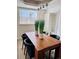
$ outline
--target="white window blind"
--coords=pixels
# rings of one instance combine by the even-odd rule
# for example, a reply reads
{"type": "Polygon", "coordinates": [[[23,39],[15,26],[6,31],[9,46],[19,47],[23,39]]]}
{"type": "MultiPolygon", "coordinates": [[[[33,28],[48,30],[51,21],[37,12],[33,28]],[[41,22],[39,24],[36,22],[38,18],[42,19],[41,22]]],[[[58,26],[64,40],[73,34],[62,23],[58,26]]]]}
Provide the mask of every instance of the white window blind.
{"type": "Polygon", "coordinates": [[[25,8],[19,8],[19,14],[20,24],[34,24],[34,23],[37,18],[37,10],[25,8]]]}

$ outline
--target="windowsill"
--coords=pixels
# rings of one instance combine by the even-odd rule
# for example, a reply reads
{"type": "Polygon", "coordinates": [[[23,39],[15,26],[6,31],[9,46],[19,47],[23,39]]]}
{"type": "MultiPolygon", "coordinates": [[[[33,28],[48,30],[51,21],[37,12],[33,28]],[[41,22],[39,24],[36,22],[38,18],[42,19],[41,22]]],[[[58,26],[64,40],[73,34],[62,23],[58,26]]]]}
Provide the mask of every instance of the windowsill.
{"type": "Polygon", "coordinates": [[[28,23],[26,24],[17,24],[20,25],[34,25],[34,23],[28,23]]]}
{"type": "Polygon", "coordinates": [[[28,22],[21,22],[17,24],[20,25],[34,25],[34,24],[33,20],[32,22],[30,21],[28,22]]]}

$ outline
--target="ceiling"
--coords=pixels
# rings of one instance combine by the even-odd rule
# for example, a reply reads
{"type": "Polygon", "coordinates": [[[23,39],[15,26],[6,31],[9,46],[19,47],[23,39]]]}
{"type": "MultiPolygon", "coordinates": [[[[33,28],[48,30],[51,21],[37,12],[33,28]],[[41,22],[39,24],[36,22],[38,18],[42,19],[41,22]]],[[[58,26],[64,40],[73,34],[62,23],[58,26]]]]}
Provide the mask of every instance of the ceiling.
{"type": "Polygon", "coordinates": [[[37,6],[41,4],[47,3],[48,2],[52,0],[23,0],[25,4],[37,6]]]}

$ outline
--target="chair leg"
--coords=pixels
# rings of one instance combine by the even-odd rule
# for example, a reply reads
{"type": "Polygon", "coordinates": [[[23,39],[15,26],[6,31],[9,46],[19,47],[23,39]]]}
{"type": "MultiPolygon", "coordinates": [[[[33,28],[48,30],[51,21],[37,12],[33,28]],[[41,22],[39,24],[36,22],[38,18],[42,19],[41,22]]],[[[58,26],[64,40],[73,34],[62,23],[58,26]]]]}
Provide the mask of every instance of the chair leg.
{"type": "Polygon", "coordinates": [[[22,44],[22,51],[23,49],[23,42],[22,44]]]}
{"type": "Polygon", "coordinates": [[[32,59],[31,56],[30,59],[32,59]]]}
{"type": "Polygon", "coordinates": [[[49,50],[49,59],[50,59],[51,55],[51,50],[49,50]]]}
{"type": "Polygon", "coordinates": [[[24,56],[26,53],[26,48],[24,46],[24,56]]]}
{"type": "Polygon", "coordinates": [[[27,49],[26,51],[26,57],[27,55],[27,49]]]}
{"type": "Polygon", "coordinates": [[[28,56],[25,55],[25,59],[28,59],[26,57],[28,56]]]}
{"type": "Polygon", "coordinates": [[[43,59],[45,59],[45,52],[41,53],[43,54],[43,59]]]}
{"type": "Polygon", "coordinates": [[[27,59],[27,51],[25,49],[26,54],[25,52],[25,59],[27,59]]]}

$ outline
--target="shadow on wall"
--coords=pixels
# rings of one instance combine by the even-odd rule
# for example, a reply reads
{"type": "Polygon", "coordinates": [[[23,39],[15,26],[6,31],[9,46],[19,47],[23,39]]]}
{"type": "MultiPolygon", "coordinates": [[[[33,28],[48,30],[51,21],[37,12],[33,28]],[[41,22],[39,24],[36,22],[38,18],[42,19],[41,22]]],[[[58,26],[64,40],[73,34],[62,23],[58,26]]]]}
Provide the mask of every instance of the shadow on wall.
{"type": "Polygon", "coordinates": [[[32,24],[18,24],[17,27],[17,39],[21,39],[21,35],[26,32],[33,31],[34,31],[34,25],[32,24]]]}

